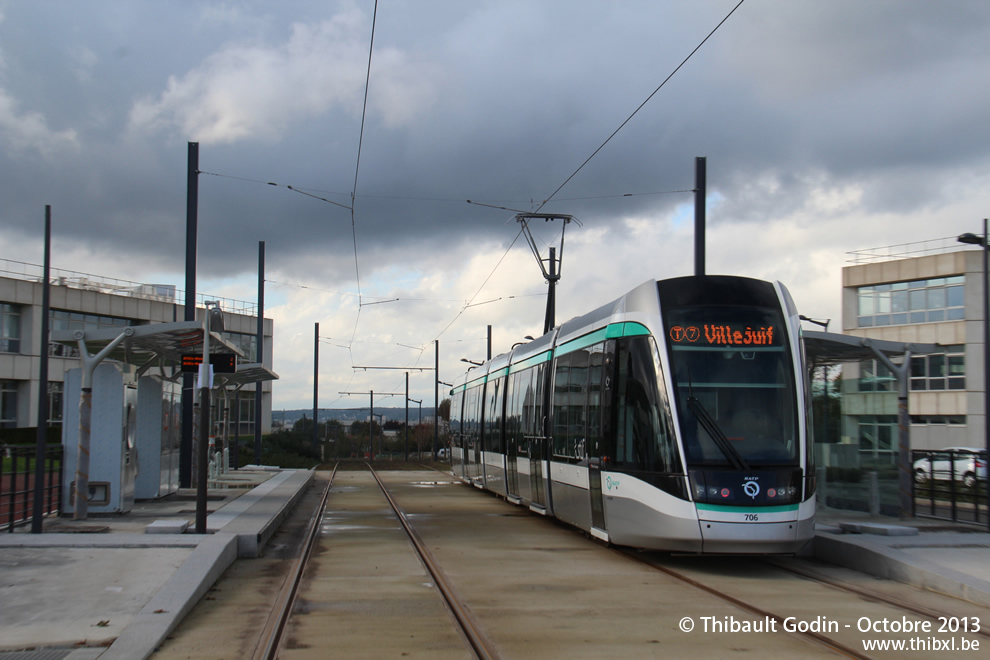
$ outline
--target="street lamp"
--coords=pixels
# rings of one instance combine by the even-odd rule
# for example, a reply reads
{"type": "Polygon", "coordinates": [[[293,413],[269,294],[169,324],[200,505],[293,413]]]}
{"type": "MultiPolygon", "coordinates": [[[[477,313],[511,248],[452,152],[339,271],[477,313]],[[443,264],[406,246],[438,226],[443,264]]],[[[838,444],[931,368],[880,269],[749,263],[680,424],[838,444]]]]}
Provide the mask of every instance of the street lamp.
{"type": "Polygon", "coordinates": [[[476,366],[480,366],[484,363],[482,362],[478,362],[470,360],[466,358],[461,358],[460,362],[464,362],[476,366]]]}
{"type": "MultiPolygon", "coordinates": [[[[990,289],[988,289],[988,252],[990,248],[988,241],[988,218],[983,218],[983,237],[968,233],[958,236],[957,241],[966,244],[979,245],[982,249],[982,282],[981,286],[983,294],[983,345],[984,367],[984,424],[985,446],[987,454],[986,460],[990,460],[990,405],[990,289]]],[[[987,511],[987,526],[990,531],[990,473],[985,484],[987,511]]]]}
{"type": "MultiPolygon", "coordinates": [[[[521,341],[513,344],[511,348],[513,349],[517,346],[527,343],[523,341],[521,341]]],[[[525,338],[524,339],[529,341],[533,341],[535,339],[531,336],[527,335],[523,337],[525,338]]]]}

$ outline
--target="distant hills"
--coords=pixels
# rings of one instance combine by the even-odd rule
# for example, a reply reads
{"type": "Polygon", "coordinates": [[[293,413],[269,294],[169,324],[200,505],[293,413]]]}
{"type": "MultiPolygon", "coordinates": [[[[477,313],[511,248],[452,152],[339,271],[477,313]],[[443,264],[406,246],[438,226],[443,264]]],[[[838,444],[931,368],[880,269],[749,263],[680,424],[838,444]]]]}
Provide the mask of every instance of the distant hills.
{"type": "MultiPolygon", "coordinates": [[[[362,408],[338,409],[319,409],[318,414],[319,421],[331,420],[346,421],[367,421],[371,410],[367,407],[362,408]]],[[[290,425],[305,417],[311,420],[313,410],[309,409],[281,410],[272,410],[272,423],[290,425]]],[[[402,407],[381,407],[375,406],[374,411],[377,420],[380,414],[385,421],[391,420],[405,422],[406,409],[402,407]]],[[[419,422],[420,409],[418,405],[410,405],[409,410],[409,420],[410,426],[419,422]]],[[[424,421],[431,420],[434,415],[435,407],[422,406],[422,417],[424,421]]]]}

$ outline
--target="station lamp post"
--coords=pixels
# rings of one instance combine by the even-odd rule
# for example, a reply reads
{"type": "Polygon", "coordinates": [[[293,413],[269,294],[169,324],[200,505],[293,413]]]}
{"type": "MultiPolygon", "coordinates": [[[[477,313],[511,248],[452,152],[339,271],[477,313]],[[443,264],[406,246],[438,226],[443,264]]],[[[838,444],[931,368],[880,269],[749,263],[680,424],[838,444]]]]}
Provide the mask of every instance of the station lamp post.
{"type": "Polygon", "coordinates": [[[979,245],[982,249],[982,279],[981,288],[983,296],[983,346],[984,368],[984,436],[986,455],[985,460],[988,464],[984,487],[986,492],[987,520],[987,526],[990,531],[990,289],[988,289],[988,252],[990,248],[988,241],[988,218],[983,219],[983,236],[978,236],[971,233],[965,233],[957,237],[958,242],[966,244],[979,245]]]}

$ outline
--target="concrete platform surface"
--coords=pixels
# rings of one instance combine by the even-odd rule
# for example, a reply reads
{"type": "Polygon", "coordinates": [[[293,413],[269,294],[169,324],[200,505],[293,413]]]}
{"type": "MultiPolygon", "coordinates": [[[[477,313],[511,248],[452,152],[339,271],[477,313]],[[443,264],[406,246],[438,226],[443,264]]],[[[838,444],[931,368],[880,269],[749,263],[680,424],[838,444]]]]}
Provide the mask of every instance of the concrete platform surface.
{"type": "Polygon", "coordinates": [[[43,534],[30,534],[27,529],[0,535],[0,658],[67,658],[75,660],[148,657],[174,627],[238,557],[256,556],[313,480],[313,471],[298,470],[240,470],[211,483],[207,501],[207,535],[188,533],[195,528],[196,490],[183,490],[161,499],[136,503],[130,513],[114,516],[92,516],[83,522],[63,518],[46,520],[43,534]],[[178,520],[189,524],[186,533],[160,533],[162,527],[175,527],[178,520]],[[35,653],[12,653],[30,648],[35,653]]]}
{"type": "Polygon", "coordinates": [[[816,537],[814,543],[814,554],[816,558],[872,575],[913,585],[985,606],[990,606],[990,536],[985,527],[921,518],[903,520],[854,512],[820,508],[816,516],[816,537]]]}
{"type": "MultiPolygon", "coordinates": [[[[0,535],[0,660],[44,658],[78,660],[148,657],[237,558],[256,556],[313,480],[313,471],[241,469],[209,491],[207,535],[194,535],[195,492],[185,490],[160,500],[137,503],[128,514],[111,517],[91,517],[88,521],[46,520],[45,534],[35,535],[24,530],[0,535]],[[181,520],[190,522],[185,533],[155,533],[181,520]],[[14,652],[31,648],[36,655],[14,652]]],[[[904,582],[990,607],[990,535],[982,528],[919,519],[907,521],[821,508],[813,551],[817,558],[876,576],[904,582]]]]}

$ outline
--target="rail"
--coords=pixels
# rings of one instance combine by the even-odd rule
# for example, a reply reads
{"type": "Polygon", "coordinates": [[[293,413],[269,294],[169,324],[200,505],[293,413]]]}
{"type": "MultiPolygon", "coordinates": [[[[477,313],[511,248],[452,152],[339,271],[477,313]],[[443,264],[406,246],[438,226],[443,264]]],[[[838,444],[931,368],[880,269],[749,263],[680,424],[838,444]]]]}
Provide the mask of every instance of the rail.
{"type": "Polygon", "coordinates": [[[371,472],[425,567],[430,574],[448,608],[476,657],[482,660],[496,659],[500,657],[493,644],[484,633],[471,612],[449,582],[427,546],[409,522],[405,514],[392,497],[377,473],[369,464],[371,472]]]}
{"type": "Polygon", "coordinates": [[[262,633],[261,640],[253,656],[254,660],[273,660],[277,657],[282,644],[285,627],[291,615],[297,594],[319,532],[329,496],[337,470],[336,464],[322,495],[321,500],[310,521],[300,556],[296,560],[292,570],[280,592],[276,603],[262,633]]]}
{"type": "Polygon", "coordinates": [[[915,516],[933,518],[967,523],[986,524],[987,514],[987,458],[985,450],[952,449],[948,450],[912,450],[912,468],[914,472],[913,488],[914,492],[915,516]]]}
{"type": "MultiPolygon", "coordinates": [[[[0,530],[6,528],[6,532],[13,532],[17,526],[33,522],[33,512],[35,485],[36,450],[35,446],[0,445],[0,530]]],[[[62,499],[62,445],[46,446],[45,455],[43,494],[43,516],[59,513],[62,499]]]]}

